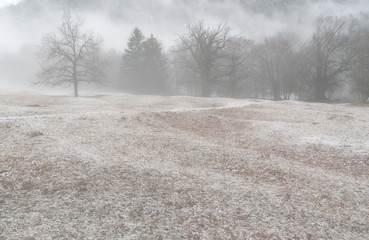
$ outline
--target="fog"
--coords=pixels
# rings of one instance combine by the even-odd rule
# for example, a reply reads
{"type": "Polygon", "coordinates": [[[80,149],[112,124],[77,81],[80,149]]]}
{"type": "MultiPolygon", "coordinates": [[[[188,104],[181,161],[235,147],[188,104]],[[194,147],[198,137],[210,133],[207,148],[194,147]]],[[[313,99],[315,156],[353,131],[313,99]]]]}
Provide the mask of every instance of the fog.
{"type": "Polygon", "coordinates": [[[192,25],[203,19],[206,25],[214,26],[221,23],[227,23],[232,29],[232,33],[241,35],[260,43],[264,38],[282,31],[294,32],[302,42],[311,37],[316,17],[329,15],[344,16],[356,15],[363,12],[369,12],[369,3],[364,0],[338,0],[334,1],[312,0],[301,1],[281,0],[270,1],[242,0],[227,1],[223,0],[202,0],[198,1],[180,0],[156,0],[149,1],[141,0],[135,1],[131,0],[121,1],[112,0],[102,1],[50,1],[25,0],[11,4],[3,0],[0,11],[0,29],[2,33],[0,40],[0,88],[30,87],[38,69],[38,64],[35,56],[39,44],[44,35],[55,30],[60,23],[63,9],[69,8],[84,21],[83,30],[91,30],[101,35],[104,39],[103,48],[108,51],[114,50],[118,54],[122,54],[126,46],[127,40],[134,27],[139,27],[146,36],[153,34],[160,42],[166,52],[175,45],[179,35],[185,31],[188,24],[192,25]]]}
{"type": "Polygon", "coordinates": [[[369,0],[0,0],[0,239],[261,239],[369,239],[369,0]]]}
{"type": "MultiPolygon", "coordinates": [[[[121,11],[114,10],[117,1],[101,1],[103,8],[98,10],[88,5],[85,10],[81,5],[75,10],[86,23],[85,29],[92,29],[104,36],[106,48],[112,48],[121,51],[132,29],[137,26],[145,32],[149,32],[159,37],[167,47],[173,44],[177,34],[185,30],[186,25],[195,23],[200,20],[204,20],[209,24],[216,24],[226,22],[237,32],[244,34],[246,37],[258,40],[282,30],[295,31],[304,37],[308,37],[311,32],[312,25],[318,16],[325,15],[346,16],[369,11],[369,4],[365,1],[358,0],[354,1],[296,1],[255,1],[225,1],[213,0],[191,1],[156,0],[148,1],[123,1],[121,11]],[[258,9],[265,2],[267,8],[258,9]],[[270,9],[273,2],[276,9],[270,9]]],[[[63,1],[40,1],[25,0],[16,5],[1,8],[1,17],[0,28],[6,37],[0,38],[0,54],[18,51],[23,45],[38,44],[43,35],[53,30],[59,24],[63,8],[67,4],[55,4],[63,1]],[[33,5],[34,9],[29,7],[33,5]]]]}

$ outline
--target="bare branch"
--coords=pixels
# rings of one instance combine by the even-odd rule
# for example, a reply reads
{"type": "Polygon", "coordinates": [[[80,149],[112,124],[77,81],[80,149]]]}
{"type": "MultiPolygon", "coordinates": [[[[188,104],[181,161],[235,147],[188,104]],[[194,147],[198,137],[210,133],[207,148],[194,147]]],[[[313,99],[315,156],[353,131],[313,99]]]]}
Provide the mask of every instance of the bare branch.
{"type": "Polygon", "coordinates": [[[63,21],[55,33],[48,34],[43,38],[39,54],[38,55],[41,62],[42,71],[37,75],[38,79],[37,84],[45,84],[51,86],[55,86],[65,84],[73,84],[75,89],[75,96],[78,96],[78,82],[100,82],[103,75],[103,67],[105,66],[100,59],[98,52],[103,41],[100,36],[96,37],[93,33],[83,33],[81,30],[83,22],[78,18],[74,19],[69,10],[65,10],[63,16],[63,21]]]}

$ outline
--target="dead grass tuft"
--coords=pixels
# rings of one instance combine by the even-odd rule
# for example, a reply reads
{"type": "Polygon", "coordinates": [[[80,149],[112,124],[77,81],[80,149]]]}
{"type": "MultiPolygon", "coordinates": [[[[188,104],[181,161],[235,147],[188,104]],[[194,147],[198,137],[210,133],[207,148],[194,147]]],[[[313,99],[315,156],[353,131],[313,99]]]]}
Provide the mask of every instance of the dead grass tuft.
{"type": "Polygon", "coordinates": [[[33,138],[45,135],[41,132],[39,131],[33,131],[31,132],[30,132],[26,134],[29,138],[33,138]]]}

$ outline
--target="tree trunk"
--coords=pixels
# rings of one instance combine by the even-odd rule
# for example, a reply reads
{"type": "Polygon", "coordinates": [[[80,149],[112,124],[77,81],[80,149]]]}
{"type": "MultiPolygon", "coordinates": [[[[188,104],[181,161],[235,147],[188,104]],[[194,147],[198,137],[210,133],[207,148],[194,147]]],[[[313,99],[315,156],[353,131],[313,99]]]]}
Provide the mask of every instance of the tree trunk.
{"type": "Polygon", "coordinates": [[[78,82],[75,76],[74,81],[74,97],[78,97],[79,96],[78,91],[78,82]]]}
{"type": "Polygon", "coordinates": [[[276,101],[280,100],[280,91],[278,86],[273,86],[272,90],[273,94],[273,99],[276,101]]]}
{"type": "Polygon", "coordinates": [[[75,63],[73,65],[73,76],[74,92],[74,97],[78,97],[78,84],[77,73],[76,75],[77,71],[77,67],[75,63]]]}
{"type": "Polygon", "coordinates": [[[367,97],[363,100],[363,103],[367,102],[369,98],[369,96],[365,96],[367,97]]]}
{"type": "Polygon", "coordinates": [[[204,84],[205,83],[202,84],[201,95],[203,97],[209,97],[211,96],[210,85],[209,87],[206,83],[204,84]]]}
{"type": "Polygon", "coordinates": [[[211,95],[211,88],[210,73],[203,73],[201,77],[201,96],[204,97],[210,97],[211,95]]]}
{"type": "Polygon", "coordinates": [[[285,93],[284,91],[283,98],[285,100],[290,100],[291,93],[286,91],[285,93]]]}
{"type": "Polygon", "coordinates": [[[322,101],[323,101],[327,100],[325,92],[325,89],[322,87],[318,85],[317,85],[316,89],[316,93],[315,100],[322,101]]]}
{"type": "Polygon", "coordinates": [[[326,95],[326,88],[324,82],[323,84],[323,79],[317,79],[315,82],[315,100],[320,101],[325,101],[327,100],[326,95]]]}

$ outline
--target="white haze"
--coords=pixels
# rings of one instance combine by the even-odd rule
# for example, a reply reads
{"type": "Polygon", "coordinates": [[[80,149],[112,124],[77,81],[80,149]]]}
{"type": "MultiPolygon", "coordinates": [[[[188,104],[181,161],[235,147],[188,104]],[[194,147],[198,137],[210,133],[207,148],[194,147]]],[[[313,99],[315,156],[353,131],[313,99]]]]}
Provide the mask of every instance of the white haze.
{"type": "MultiPolygon", "coordinates": [[[[134,27],[139,27],[147,35],[154,34],[162,43],[167,50],[174,44],[178,34],[186,30],[186,26],[204,20],[206,24],[213,25],[225,22],[233,28],[233,33],[239,33],[248,38],[258,41],[279,31],[291,31],[297,33],[298,37],[303,40],[310,37],[316,17],[323,15],[333,15],[340,16],[355,15],[361,12],[369,12],[369,3],[363,0],[347,1],[340,3],[333,1],[303,1],[306,3],[296,4],[287,11],[276,10],[266,13],[249,10],[240,7],[239,1],[215,1],[210,0],[188,1],[160,0],[156,1],[129,1],[122,17],[118,18],[110,15],[105,9],[97,10],[79,10],[78,14],[85,22],[84,30],[92,30],[104,37],[104,46],[107,50],[113,49],[119,53],[123,52],[128,37],[134,27]]],[[[24,55],[24,50],[34,48],[39,44],[41,39],[45,34],[54,30],[60,22],[62,11],[58,10],[43,9],[37,16],[30,16],[24,13],[12,14],[7,8],[0,9],[0,29],[2,37],[0,39],[0,88],[9,87],[29,86],[37,70],[37,63],[32,49],[24,55]],[[19,59],[12,63],[10,59],[19,59]]],[[[0,6],[5,6],[4,0],[0,6]]]]}
{"type": "Polygon", "coordinates": [[[13,4],[17,4],[20,0],[0,0],[0,8],[2,8],[13,4]]]}

